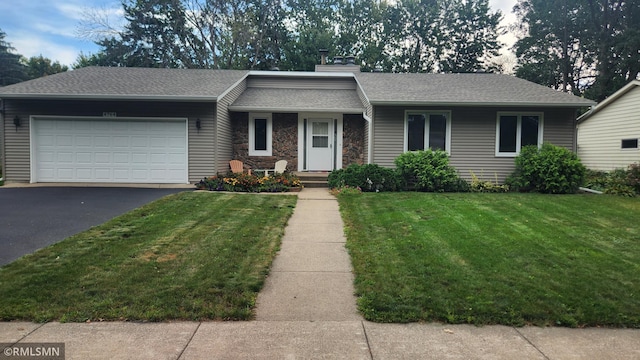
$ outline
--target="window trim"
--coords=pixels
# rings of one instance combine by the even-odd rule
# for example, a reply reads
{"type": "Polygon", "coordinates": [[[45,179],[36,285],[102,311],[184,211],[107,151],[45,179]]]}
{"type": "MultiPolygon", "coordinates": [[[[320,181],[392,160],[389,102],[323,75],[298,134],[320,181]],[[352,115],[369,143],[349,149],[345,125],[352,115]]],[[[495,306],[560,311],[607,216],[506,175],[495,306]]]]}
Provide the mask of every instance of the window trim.
{"type": "Polygon", "coordinates": [[[403,133],[404,141],[404,152],[408,152],[408,119],[409,115],[423,115],[425,118],[424,149],[428,149],[429,147],[430,128],[429,115],[444,115],[446,118],[445,141],[445,150],[449,155],[451,152],[451,118],[452,110],[405,110],[404,117],[404,135],[403,133]]]}
{"type": "Polygon", "coordinates": [[[248,148],[249,156],[272,156],[272,113],[249,113],[249,122],[248,126],[249,130],[249,144],[248,148]],[[266,141],[267,149],[265,150],[255,150],[255,119],[267,119],[267,137],[266,141]]]}
{"type": "Polygon", "coordinates": [[[623,151],[634,151],[640,149],[640,139],[636,138],[622,138],[620,144],[620,149],[623,151]],[[623,147],[623,145],[625,141],[634,141],[636,142],[636,146],[634,147],[623,147]]]}
{"type": "Polygon", "coordinates": [[[544,137],[544,112],[528,112],[506,111],[501,112],[497,112],[496,121],[495,153],[495,157],[517,157],[520,153],[521,148],[522,126],[522,116],[538,116],[539,120],[538,129],[538,134],[537,145],[539,149],[542,146],[544,137]],[[517,116],[516,137],[516,152],[500,152],[500,120],[502,116],[517,116]]]}

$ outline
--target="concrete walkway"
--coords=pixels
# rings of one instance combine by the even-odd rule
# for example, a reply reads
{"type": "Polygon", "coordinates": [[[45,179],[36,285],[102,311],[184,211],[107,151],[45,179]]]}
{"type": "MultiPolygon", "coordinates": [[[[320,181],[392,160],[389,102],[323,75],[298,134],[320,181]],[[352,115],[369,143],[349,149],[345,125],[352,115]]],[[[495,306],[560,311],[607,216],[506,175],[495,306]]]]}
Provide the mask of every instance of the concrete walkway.
{"type": "Polygon", "coordinates": [[[281,249],[273,264],[265,285],[257,300],[257,321],[330,321],[363,320],[357,311],[353,283],[353,276],[350,259],[345,247],[346,240],[343,230],[343,224],[336,199],[325,189],[313,189],[305,189],[299,193],[299,198],[293,214],[288,223],[282,242],[281,249]]]}
{"type": "Polygon", "coordinates": [[[344,236],[336,202],[325,189],[305,189],[299,194],[300,200],[286,230],[280,253],[276,259],[266,284],[258,299],[257,320],[246,322],[189,322],[143,323],[116,322],[76,324],[11,322],[0,323],[0,343],[60,342],[65,344],[67,359],[445,359],[640,359],[640,330],[622,329],[582,329],[492,326],[478,327],[468,325],[418,324],[380,324],[363,321],[356,311],[349,257],[344,248],[344,236]]]}

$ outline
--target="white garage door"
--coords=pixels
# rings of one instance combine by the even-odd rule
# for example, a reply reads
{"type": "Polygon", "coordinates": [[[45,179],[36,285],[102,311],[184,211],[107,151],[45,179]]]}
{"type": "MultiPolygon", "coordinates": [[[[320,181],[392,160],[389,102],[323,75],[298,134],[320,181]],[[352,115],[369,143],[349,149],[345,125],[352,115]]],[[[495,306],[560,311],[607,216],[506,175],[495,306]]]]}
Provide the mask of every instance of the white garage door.
{"type": "Polygon", "coordinates": [[[96,119],[37,119],[32,120],[32,182],[104,182],[127,183],[187,183],[187,137],[186,120],[96,119]]]}

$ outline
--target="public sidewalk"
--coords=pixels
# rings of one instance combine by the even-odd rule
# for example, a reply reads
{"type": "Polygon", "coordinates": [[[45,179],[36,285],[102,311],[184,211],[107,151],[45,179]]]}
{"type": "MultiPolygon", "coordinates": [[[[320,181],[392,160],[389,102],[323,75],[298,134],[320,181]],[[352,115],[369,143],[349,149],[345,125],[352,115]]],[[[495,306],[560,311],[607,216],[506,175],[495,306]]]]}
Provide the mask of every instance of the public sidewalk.
{"type": "Polygon", "coordinates": [[[299,195],[298,204],[286,229],[281,249],[257,302],[257,320],[244,322],[183,322],[149,323],[113,322],[77,324],[9,322],[0,323],[0,343],[18,343],[63,342],[67,359],[541,359],[640,359],[640,330],[591,328],[585,329],[491,326],[477,327],[469,325],[417,324],[380,324],[364,321],[357,312],[353,292],[353,277],[349,258],[344,246],[344,234],[336,200],[324,189],[304,189],[299,195]]]}

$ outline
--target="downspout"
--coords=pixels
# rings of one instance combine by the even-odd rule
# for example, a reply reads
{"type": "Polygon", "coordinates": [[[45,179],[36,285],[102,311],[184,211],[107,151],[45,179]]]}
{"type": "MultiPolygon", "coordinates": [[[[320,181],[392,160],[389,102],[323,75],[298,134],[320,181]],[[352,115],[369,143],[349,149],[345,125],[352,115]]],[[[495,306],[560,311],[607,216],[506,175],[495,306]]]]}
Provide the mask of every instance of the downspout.
{"type": "Polygon", "coordinates": [[[4,183],[3,182],[6,170],[5,157],[5,117],[5,111],[6,113],[5,105],[5,101],[2,99],[0,99],[0,157],[0,165],[2,170],[2,174],[0,176],[0,184],[4,183]]]}

